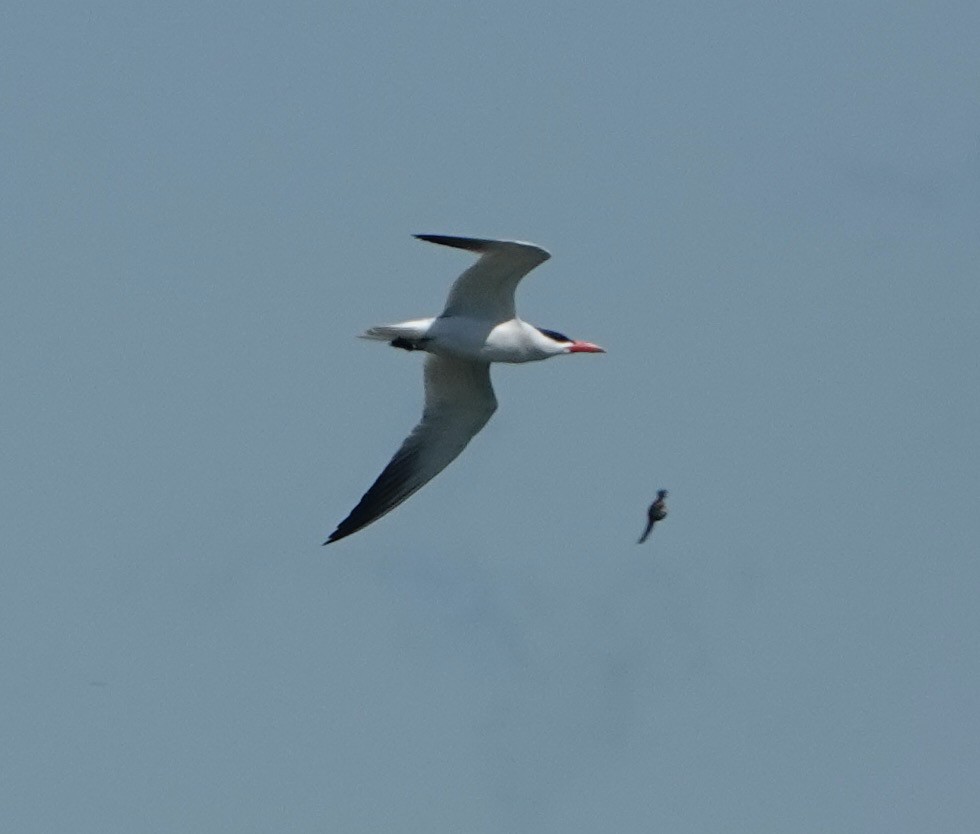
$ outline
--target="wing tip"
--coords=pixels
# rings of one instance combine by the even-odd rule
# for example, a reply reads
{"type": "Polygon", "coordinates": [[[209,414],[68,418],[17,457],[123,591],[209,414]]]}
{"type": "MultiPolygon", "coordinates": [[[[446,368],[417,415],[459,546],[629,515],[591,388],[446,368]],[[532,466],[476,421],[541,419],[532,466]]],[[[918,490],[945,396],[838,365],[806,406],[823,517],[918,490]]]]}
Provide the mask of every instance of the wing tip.
{"type": "Polygon", "coordinates": [[[354,509],[345,517],[323,543],[323,547],[341,540],[359,531],[370,524],[375,518],[368,517],[366,521],[362,511],[360,517],[358,514],[362,509],[365,495],[354,509]]]}
{"type": "Polygon", "coordinates": [[[472,238],[447,235],[422,233],[412,235],[417,239],[424,241],[466,250],[480,252],[485,251],[490,241],[472,238]]]}
{"type": "Polygon", "coordinates": [[[424,241],[480,253],[507,246],[528,250],[532,250],[541,262],[550,258],[552,254],[543,248],[531,242],[518,240],[490,239],[483,239],[439,234],[417,233],[412,236],[424,241]]]}
{"type": "Polygon", "coordinates": [[[322,542],[322,546],[326,546],[334,543],[350,535],[355,531],[346,532],[342,533],[338,530],[331,534],[326,541],[322,542]]]}

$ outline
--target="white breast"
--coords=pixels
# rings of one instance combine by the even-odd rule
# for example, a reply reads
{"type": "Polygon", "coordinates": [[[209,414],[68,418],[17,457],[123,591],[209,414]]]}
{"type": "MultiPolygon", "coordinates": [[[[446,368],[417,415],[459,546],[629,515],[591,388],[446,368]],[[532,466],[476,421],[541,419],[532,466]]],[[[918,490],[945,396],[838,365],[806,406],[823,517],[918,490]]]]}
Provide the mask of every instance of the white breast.
{"type": "Polygon", "coordinates": [[[465,317],[454,316],[437,319],[427,333],[426,350],[437,354],[476,361],[518,363],[541,360],[560,352],[560,348],[544,336],[535,328],[517,319],[496,323],[465,317]]]}

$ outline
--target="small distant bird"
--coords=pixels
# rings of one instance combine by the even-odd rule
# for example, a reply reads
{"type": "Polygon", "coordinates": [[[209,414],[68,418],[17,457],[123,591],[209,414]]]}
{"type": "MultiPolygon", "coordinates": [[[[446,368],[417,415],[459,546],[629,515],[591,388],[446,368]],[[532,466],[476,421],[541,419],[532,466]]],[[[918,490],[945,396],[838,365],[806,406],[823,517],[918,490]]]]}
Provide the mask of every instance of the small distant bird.
{"type": "Polygon", "coordinates": [[[665,500],[668,494],[668,490],[658,490],[656,499],[650,506],[648,510],[648,518],[646,527],[642,535],[638,541],[638,545],[644,543],[650,534],[656,522],[663,520],[668,514],[665,500]]]}
{"type": "Polygon", "coordinates": [[[527,324],[516,315],[514,293],[523,276],[550,257],[548,252],[532,243],[423,234],[418,239],[476,253],[480,258],[457,278],[451,289],[444,309],[440,316],[369,328],[363,338],[388,342],[392,347],[427,353],[424,369],[425,400],[422,418],[370,488],[324,544],[335,542],[366,527],[402,503],[450,464],[493,415],[497,405],[490,378],[491,362],[521,363],[578,353],[605,353],[597,344],[570,339],[561,333],[527,324]]]}

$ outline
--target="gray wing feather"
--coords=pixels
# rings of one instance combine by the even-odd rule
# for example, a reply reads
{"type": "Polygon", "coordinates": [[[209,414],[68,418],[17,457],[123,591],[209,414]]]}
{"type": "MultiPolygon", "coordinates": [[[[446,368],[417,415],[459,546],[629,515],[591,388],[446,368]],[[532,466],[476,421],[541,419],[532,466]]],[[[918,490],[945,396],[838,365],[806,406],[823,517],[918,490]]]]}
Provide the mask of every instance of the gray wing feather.
{"type": "Polygon", "coordinates": [[[443,316],[467,316],[499,322],[510,320],[516,316],[514,294],[519,281],[534,268],[550,258],[550,253],[538,246],[527,242],[494,240],[435,235],[415,235],[423,240],[479,253],[480,259],[457,278],[450,290],[443,316]]]}

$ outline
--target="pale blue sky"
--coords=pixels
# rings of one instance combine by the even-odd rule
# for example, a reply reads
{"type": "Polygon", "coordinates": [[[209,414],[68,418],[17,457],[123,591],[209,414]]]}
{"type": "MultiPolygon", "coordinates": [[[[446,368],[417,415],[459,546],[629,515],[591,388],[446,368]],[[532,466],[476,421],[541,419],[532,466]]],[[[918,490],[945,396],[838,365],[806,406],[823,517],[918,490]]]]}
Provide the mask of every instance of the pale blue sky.
{"type": "Polygon", "coordinates": [[[969,832],[980,817],[980,511],[980,287],[980,7],[975,2],[393,3],[16,3],[0,14],[0,240],[5,276],[0,318],[0,513],[0,830],[14,832],[779,832],[969,832]],[[609,353],[493,370],[500,411],[454,465],[391,516],[327,550],[319,544],[360,497],[420,414],[420,357],[353,338],[369,325],[437,312],[467,255],[411,240],[413,231],[523,238],[554,253],[519,289],[519,309],[528,321],[602,344],[609,353]],[[642,549],[634,544],[656,488],[671,489],[671,514],[642,549]]]}

